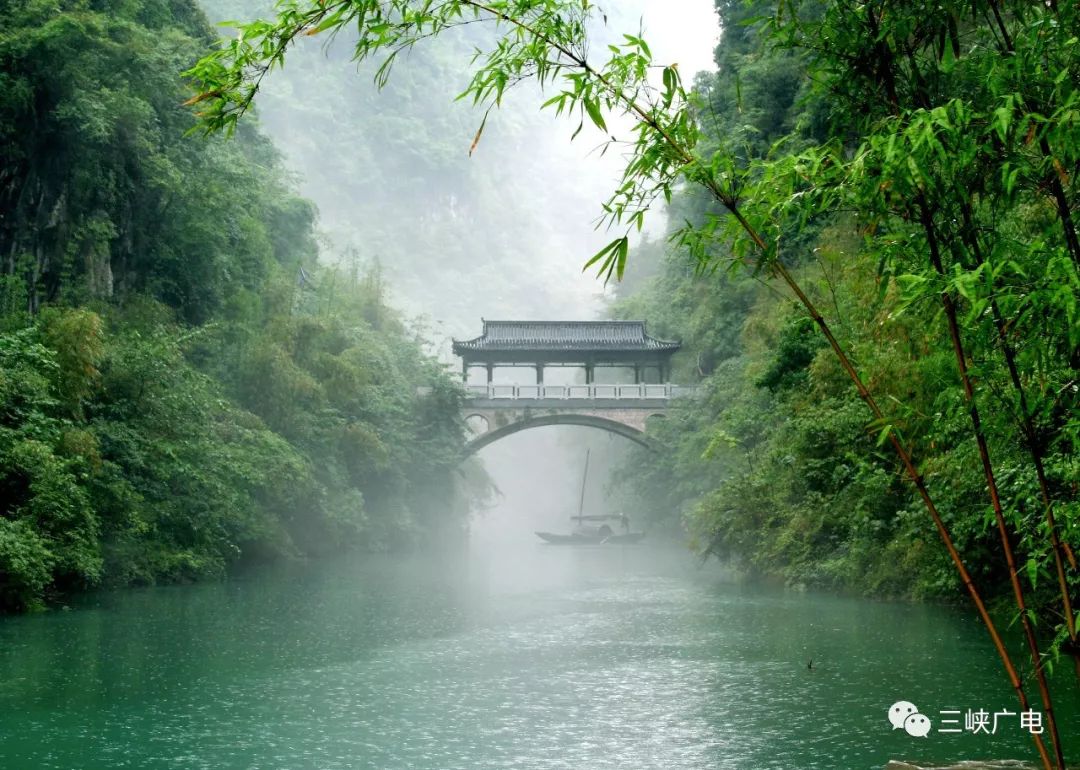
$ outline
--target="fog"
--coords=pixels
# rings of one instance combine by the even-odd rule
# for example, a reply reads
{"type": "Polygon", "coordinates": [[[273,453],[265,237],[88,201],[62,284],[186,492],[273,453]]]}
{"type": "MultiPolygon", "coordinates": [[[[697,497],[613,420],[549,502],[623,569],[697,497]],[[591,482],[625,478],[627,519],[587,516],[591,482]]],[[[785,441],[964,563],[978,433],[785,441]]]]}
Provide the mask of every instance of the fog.
{"type": "MultiPolygon", "coordinates": [[[[396,64],[389,84],[379,93],[373,83],[374,63],[357,66],[351,59],[351,39],[344,33],[332,43],[306,38],[290,54],[285,67],[265,80],[257,101],[258,120],[279,149],[301,192],[318,206],[323,260],[358,270],[377,261],[387,278],[393,303],[419,322],[433,341],[433,351],[455,369],[449,341],[479,335],[482,319],[594,319],[604,317],[614,292],[582,268],[584,261],[613,236],[596,228],[601,203],[611,193],[622,167],[620,151],[598,152],[603,137],[590,126],[571,142],[576,123],[539,109],[544,97],[530,82],[510,90],[503,107],[491,114],[474,154],[468,153],[483,113],[453,97],[466,87],[473,48],[486,35],[468,28],[425,42],[396,64]]],[[[586,512],[616,512],[619,496],[609,494],[609,472],[633,445],[625,439],[587,428],[544,428],[520,433],[489,446],[479,456],[497,490],[494,507],[474,519],[476,540],[533,538],[532,529],[565,530],[577,505],[585,450],[592,449],[586,512]]],[[[594,59],[623,34],[643,29],[657,64],[677,63],[688,82],[695,71],[710,68],[719,31],[711,0],[630,0],[605,7],[608,22],[593,29],[594,59]]],[[[266,0],[203,0],[211,20],[254,18],[270,7],[266,0]]],[[[532,383],[531,368],[499,374],[502,381],[532,383]]],[[[663,212],[657,210],[648,225],[653,232],[663,231],[663,212]]],[[[613,132],[624,137],[629,121],[610,120],[613,132]]]]}

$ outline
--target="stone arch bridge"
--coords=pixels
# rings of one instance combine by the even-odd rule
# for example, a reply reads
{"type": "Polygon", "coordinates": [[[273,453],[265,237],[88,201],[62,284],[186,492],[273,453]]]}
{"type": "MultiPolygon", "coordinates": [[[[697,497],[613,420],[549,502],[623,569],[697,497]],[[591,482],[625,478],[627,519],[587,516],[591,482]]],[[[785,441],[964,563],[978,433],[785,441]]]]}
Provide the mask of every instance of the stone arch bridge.
{"type": "Polygon", "coordinates": [[[648,418],[663,415],[676,388],[666,385],[594,385],[590,386],[494,386],[489,390],[484,386],[473,386],[469,391],[470,396],[461,412],[475,434],[465,448],[466,454],[472,454],[502,438],[530,428],[554,425],[576,425],[596,428],[622,436],[648,448],[653,448],[645,433],[648,418]]]}
{"type": "Polygon", "coordinates": [[[646,333],[644,321],[567,321],[541,322],[484,320],[484,334],[469,341],[453,341],[454,352],[462,358],[467,397],[461,414],[474,433],[464,452],[470,455],[506,436],[535,427],[554,425],[578,425],[601,429],[650,447],[645,431],[647,419],[665,414],[671,400],[690,391],[668,382],[671,355],[679,349],[679,343],[653,338],[646,333]],[[584,371],[584,384],[553,385],[544,383],[545,370],[555,367],[576,367],[584,371]],[[496,384],[495,371],[507,367],[527,367],[535,370],[535,384],[496,384]],[[469,382],[470,371],[481,366],[486,372],[486,383],[469,382]],[[623,381],[597,382],[598,369],[602,379],[623,381]]]}

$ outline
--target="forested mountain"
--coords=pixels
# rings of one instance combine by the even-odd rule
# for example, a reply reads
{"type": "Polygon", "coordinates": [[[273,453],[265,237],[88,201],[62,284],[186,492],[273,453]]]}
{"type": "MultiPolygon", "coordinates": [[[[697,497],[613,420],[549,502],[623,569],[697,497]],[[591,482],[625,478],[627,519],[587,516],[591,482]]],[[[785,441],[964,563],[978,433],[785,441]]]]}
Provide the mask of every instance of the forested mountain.
{"type": "MultiPolygon", "coordinates": [[[[962,112],[995,111],[993,89],[1017,88],[992,60],[970,56],[962,73],[952,46],[978,51],[987,20],[959,19],[960,39],[934,51],[912,50],[904,72],[913,128],[893,139],[885,95],[866,95],[852,114],[853,93],[882,87],[870,63],[866,81],[835,74],[847,65],[820,40],[828,34],[856,36],[857,20],[841,21],[808,2],[793,19],[768,2],[718,2],[725,35],[716,51],[718,71],[695,82],[705,154],[732,155],[747,168],[744,183],[782,167],[809,179],[819,167],[806,148],[835,145],[838,156],[864,156],[880,176],[859,204],[846,200],[840,211],[787,214],[797,201],[820,200],[846,181],[812,179],[784,205],[766,198],[777,227],[777,257],[795,276],[851,355],[871,391],[895,418],[875,422],[804,307],[769,270],[743,270],[738,253],[715,240],[694,252],[679,243],[652,242],[632,255],[616,312],[621,317],[649,317],[658,333],[685,340],[675,378],[702,384],[703,396],[654,428],[665,449],[649,459],[631,458],[622,477],[628,505],[674,529],[684,520],[701,552],[734,559],[753,571],[805,586],[826,586],[892,596],[955,596],[958,580],[917,492],[886,441],[893,430],[903,437],[976,580],[1007,592],[1007,561],[994,556],[1000,542],[941,296],[955,291],[988,450],[1027,577],[1049,603],[1061,600],[1043,514],[1051,501],[1061,533],[1061,555],[1073,585],[1080,524],[1076,369],[1080,337],[1075,263],[1048,192],[1058,175],[1050,161],[1029,155],[1037,124],[997,127],[987,156],[952,131],[973,133],[978,122],[962,112]],[[945,238],[954,261],[952,282],[918,267],[928,243],[912,206],[929,184],[943,202],[928,231],[945,238]],[[994,186],[1020,174],[1036,189],[1029,196],[994,186]],[[980,248],[993,253],[993,266],[975,267],[980,248]],[[872,155],[889,141],[898,149],[884,160],[872,155]],[[949,153],[962,153],[948,172],[938,166],[949,153]],[[931,129],[918,122],[928,115],[942,122],[931,129]],[[1046,471],[1042,493],[1037,463],[1046,471]],[[957,226],[968,215],[971,231],[957,226]]],[[[701,225],[725,213],[717,200],[703,188],[690,185],[675,197],[672,222],[701,225]]],[[[1053,138],[1064,169],[1074,148],[1059,134],[1053,138]]],[[[1063,57],[1057,87],[1076,84],[1063,57]]],[[[911,26],[912,43],[923,33],[915,19],[893,20],[911,26]]]]}
{"type": "Polygon", "coordinates": [[[317,266],[313,206],[293,192],[272,145],[253,126],[244,126],[231,141],[185,136],[195,120],[183,103],[190,95],[179,75],[217,38],[194,0],[3,0],[0,11],[0,610],[29,608],[80,587],[182,580],[217,574],[240,559],[325,552],[352,544],[376,548],[404,547],[461,523],[465,505],[453,493],[460,437],[455,386],[391,306],[377,264],[334,271],[317,266]]]}
{"type": "MultiPolygon", "coordinates": [[[[176,72],[213,44],[216,35],[190,3],[4,5],[3,210],[6,435],[12,508],[4,524],[10,563],[24,565],[7,601],[111,573],[136,580],[222,567],[243,541],[247,551],[315,548],[344,526],[370,545],[405,541],[426,527],[412,519],[418,492],[405,478],[432,479],[436,495],[446,488],[456,434],[454,390],[386,303],[380,259],[391,274],[405,264],[424,285],[433,259],[445,268],[433,289],[471,317],[478,275],[500,302],[525,291],[532,306],[558,306],[508,265],[532,261],[522,244],[559,244],[557,214],[537,234],[505,227],[543,193],[533,176],[471,175],[467,205],[441,184],[469,163],[455,136],[472,136],[474,113],[400,121],[373,105],[389,97],[422,112],[426,85],[444,80],[461,40],[399,69],[387,92],[345,100],[338,71],[350,48],[296,59],[295,72],[268,99],[305,108],[276,114],[303,163],[322,157],[338,271],[316,268],[312,208],[289,189],[274,151],[246,119],[232,142],[180,136],[193,125],[176,72]],[[225,461],[207,462],[209,424],[240,445],[225,461]],[[226,504],[204,490],[216,484],[243,500],[226,504]],[[475,214],[499,209],[500,226],[488,228],[475,214]],[[46,495],[46,468],[67,491],[46,495]],[[191,528],[193,509],[212,523],[191,528]],[[290,521],[301,508],[315,525],[290,521]],[[269,458],[248,468],[249,450],[269,458]]],[[[864,28],[816,3],[784,16],[768,3],[717,2],[725,32],[714,73],[695,80],[693,150],[739,192],[728,198],[717,180],[679,186],[671,203],[673,244],[647,239],[631,256],[616,315],[649,318],[655,333],[685,340],[677,380],[701,382],[703,395],[654,429],[665,449],[624,481],[633,512],[675,532],[684,516],[700,548],[800,584],[848,587],[890,595],[950,594],[957,581],[925,518],[923,483],[931,489],[950,537],[980,580],[1002,588],[1010,569],[987,556],[1010,527],[1031,586],[1053,586],[1054,560],[1073,562],[1077,528],[1077,245],[1071,221],[1071,57],[1060,52],[1054,77],[1011,70],[987,53],[1007,44],[993,31],[1023,19],[941,21],[945,41],[928,39],[913,17],[908,60],[848,71],[843,44],[861,46],[864,28]],[[725,216],[741,205],[770,237],[764,259],[746,271],[745,245],[732,247],[725,216]],[[1064,104],[1050,121],[1007,95],[1037,81],[1048,104],[1064,104]],[[889,417],[869,415],[852,379],[888,406],[889,417]]],[[[217,17],[257,10],[222,2],[217,17]]]]}
{"type": "MultiPolygon", "coordinates": [[[[465,28],[401,55],[387,84],[380,90],[375,83],[376,68],[350,62],[355,31],[344,30],[332,40],[302,39],[290,53],[289,66],[272,72],[261,85],[257,119],[276,140],[305,195],[318,203],[325,261],[344,266],[380,262],[397,301],[408,310],[444,324],[446,336],[468,337],[475,333],[481,317],[590,318],[602,312],[603,285],[580,272],[582,260],[603,243],[603,234],[592,231],[599,202],[618,172],[613,163],[583,157],[596,141],[591,137],[570,145],[567,131],[537,109],[541,99],[528,82],[521,85],[512,103],[490,114],[474,151],[469,150],[485,112],[453,97],[466,86],[473,48],[488,41],[484,31],[465,28]]],[[[262,0],[200,0],[211,19],[225,21],[273,17],[273,3],[262,0]]]]}

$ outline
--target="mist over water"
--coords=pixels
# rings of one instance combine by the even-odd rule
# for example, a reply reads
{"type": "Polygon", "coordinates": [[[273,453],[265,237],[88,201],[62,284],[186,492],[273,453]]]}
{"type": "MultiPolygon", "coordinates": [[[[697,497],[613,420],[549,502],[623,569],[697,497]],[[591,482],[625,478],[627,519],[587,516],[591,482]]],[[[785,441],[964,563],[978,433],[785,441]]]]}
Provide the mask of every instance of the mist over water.
{"type": "MultiPolygon", "coordinates": [[[[571,143],[577,122],[539,108],[545,96],[530,82],[511,89],[502,107],[491,114],[474,154],[468,152],[483,113],[452,98],[466,86],[473,46],[484,41],[484,33],[465,29],[416,47],[396,64],[388,86],[380,93],[372,82],[377,63],[351,63],[352,39],[345,33],[329,44],[312,37],[290,51],[285,67],[265,80],[257,101],[257,117],[295,175],[300,191],[318,206],[323,260],[361,271],[378,261],[386,276],[392,302],[422,319],[439,355],[456,367],[449,353],[450,338],[467,339],[481,332],[481,319],[596,319],[604,316],[611,291],[581,265],[613,235],[595,227],[601,204],[616,186],[623,159],[617,147],[602,155],[596,149],[604,137],[590,125],[571,143]]],[[[473,521],[473,533],[486,538],[528,536],[534,529],[565,530],[576,507],[585,449],[593,451],[587,513],[614,512],[607,499],[608,472],[630,448],[630,442],[591,429],[532,430],[495,444],[480,456],[498,490],[495,507],[473,521]]],[[[657,64],[678,63],[688,83],[699,69],[710,69],[719,28],[711,0],[633,0],[605,5],[607,23],[594,26],[593,57],[602,58],[607,44],[644,29],[657,64]]],[[[212,21],[264,16],[272,5],[264,0],[202,0],[212,21]]],[[[499,372],[500,382],[533,383],[531,368],[499,372]]],[[[630,122],[614,119],[611,131],[625,137],[630,122]]],[[[658,209],[649,226],[662,233],[664,214],[658,209]]]]}
{"type": "MultiPolygon", "coordinates": [[[[581,488],[586,452],[589,451],[589,471],[584,498],[584,513],[618,513],[617,497],[609,494],[607,481],[614,465],[622,460],[630,442],[622,437],[602,433],[590,428],[567,426],[538,428],[512,435],[482,450],[479,458],[499,489],[494,506],[473,518],[471,537],[477,547],[498,548],[524,542],[533,544],[535,531],[568,532],[571,527],[570,516],[577,514],[581,500],[581,488]]],[[[634,530],[640,530],[643,522],[632,522],[634,530]]]]}
{"type": "MultiPolygon", "coordinates": [[[[714,562],[699,567],[680,551],[649,546],[565,548],[522,542],[404,558],[363,556],[268,568],[224,583],[125,591],[88,597],[75,612],[6,619],[0,634],[0,766],[16,768],[287,768],[291,770],[623,769],[660,770],[880,770],[891,757],[1025,756],[1029,741],[1016,729],[994,736],[938,736],[920,743],[889,728],[885,710],[901,696],[926,710],[1009,705],[1011,695],[993,660],[981,654],[984,632],[964,614],[942,607],[884,603],[739,585],[714,562]]],[[[1077,703],[1063,702],[1059,717],[1075,720],[1077,703]]]]}

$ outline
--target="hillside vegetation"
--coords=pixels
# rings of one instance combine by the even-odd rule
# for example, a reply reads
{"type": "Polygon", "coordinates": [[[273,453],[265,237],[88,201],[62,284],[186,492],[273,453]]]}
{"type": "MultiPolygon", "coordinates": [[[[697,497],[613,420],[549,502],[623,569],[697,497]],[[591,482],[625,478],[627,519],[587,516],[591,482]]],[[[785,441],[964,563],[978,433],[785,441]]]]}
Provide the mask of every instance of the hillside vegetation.
{"type": "Polygon", "coordinates": [[[0,4],[0,571],[0,610],[22,610],[89,586],[142,584],[218,575],[237,561],[328,552],[346,547],[403,548],[460,526],[466,505],[453,489],[461,435],[457,409],[458,389],[425,350],[426,342],[385,302],[385,281],[373,262],[338,271],[318,267],[313,206],[293,193],[271,144],[249,125],[230,141],[184,136],[193,123],[180,73],[216,39],[198,6],[187,0],[3,0],[0,4]]]}
{"type": "MultiPolygon", "coordinates": [[[[623,474],[627,504],[671,530],[685,523],[699,552],[734,559],[751,571],[803,586],[819,586],[890,596],[956,596],[959,582],[922,503],[886,438],[894,431],[914,457],[956,544],[979,584],[1007,593],[1007,564],[996,555],[999,538],[941,295],[953,295],[996,482],[1020,547],[1023,573],[1049,603],[1060,599],[1044,516],[1047,505],[1032,454],[1037,452],[1057,518],[1070,583],[1077,583],[1073,553],[1080,545],[1080,465],[1077,458],[1078,348],[1077,262],[1056,211],[1047,175],[1057,161],[1039,157],[1033,138],[1042,118],[1016,116],[1017,125],[986,126],[979,110],[998,116],[1016,76],[983,47],[992,32],[984,18],[959,17],[959,42],[916,50],[895,75],[907,113],[899,129],[873,72],[843,74],[843,45],[855,46],[861,20],[839,18],[840,11],[803,3],[793,18],[768,2],[718,2],[724,34],[717,51],[718,71],[694,82],[705,156],[732,153],[747,169],[748,197],[776,220],[778,257],[810,296],[893,421],[874,421],[815,324],[784,283],[764,270],[739,269],[740,253],[713,240],[703,247],[680,240],[683,223],[712,228],[725,211],[708,191],[688,185],[671,204],[674,242],[649,242],[630,257],[616,312],[620,317],[648,317],[658,333],[685,341],[675,376],[681,382],[700,382],[704,396],[654,427],[665,450],[648,459],[633,457],[623,474]],[[945,278],[926,262],[928,237],[943,239],[953,262],[945,278]],[[829,176],[821,148],[865,163],[829,176]],[[921,191],[937,209],[922,223],[916,205],[921,191]],[[774,173],[776,194],[751,187],[774,173]],[[959,63],[952,59],[954,43],[972,52],[959,63]]],[[[890,34],[910,33],[913,47],[927,34],[913,12],[891,18],[890,34]]],[[[1057,88],[1074,87],[1071,53],[1051,47],[1062,70],[1057,88]]]]}

